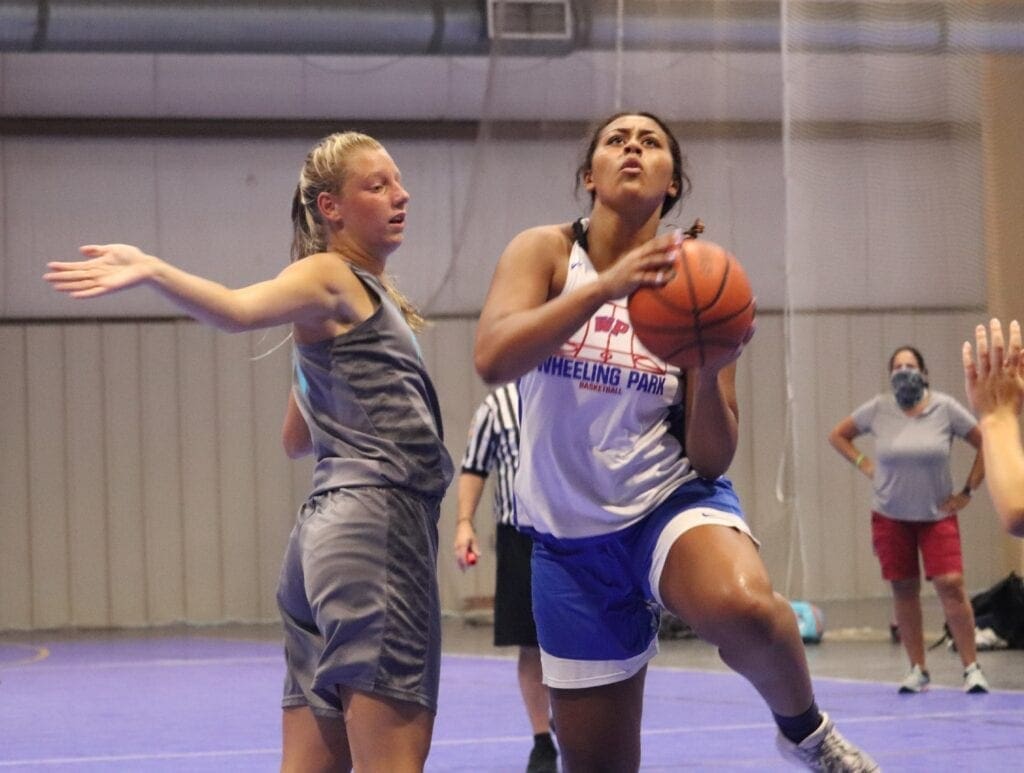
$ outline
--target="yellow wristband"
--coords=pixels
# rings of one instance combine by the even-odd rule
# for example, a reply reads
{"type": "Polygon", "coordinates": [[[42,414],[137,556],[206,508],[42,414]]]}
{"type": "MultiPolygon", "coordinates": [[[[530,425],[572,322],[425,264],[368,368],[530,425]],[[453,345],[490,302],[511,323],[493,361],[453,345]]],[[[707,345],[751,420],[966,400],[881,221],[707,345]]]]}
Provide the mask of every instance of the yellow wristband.
{"type": "Polygon", "coordinates": [[[856,458],[853,463],[854,463],[855,467],[859,468],[865,457],[865,454],[861,451],[856,458]]]}

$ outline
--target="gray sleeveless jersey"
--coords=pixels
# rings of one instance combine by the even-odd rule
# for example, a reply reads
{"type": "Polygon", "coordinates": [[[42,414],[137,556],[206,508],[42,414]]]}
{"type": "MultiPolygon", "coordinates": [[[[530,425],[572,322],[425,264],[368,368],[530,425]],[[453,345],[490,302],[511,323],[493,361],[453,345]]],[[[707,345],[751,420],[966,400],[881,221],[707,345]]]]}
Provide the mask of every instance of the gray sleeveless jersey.
{"type": "Polygon", "coordinates": [[[435,390],[425,368],[413,333],[377,278],[353,265],[352,270],[380,303],[372,316],[341,336],[313,344],[295,344],[293,355],[296,400],[310,430],[317,461],[313,477],[313,495],[338,488],[361,486],[396,486],[429,496],[442,496],[453,477],[453,464],[443,442],[442,420],[435,390]]]}

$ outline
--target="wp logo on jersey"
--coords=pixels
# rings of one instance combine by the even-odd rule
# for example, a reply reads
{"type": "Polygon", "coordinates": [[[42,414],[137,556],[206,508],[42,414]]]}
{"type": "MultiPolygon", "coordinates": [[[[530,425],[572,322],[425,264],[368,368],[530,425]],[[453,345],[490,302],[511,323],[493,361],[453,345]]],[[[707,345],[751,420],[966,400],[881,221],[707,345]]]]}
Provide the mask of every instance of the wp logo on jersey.
{"type": "Polygon", "coordinates": [[[610,336],[617,336],[628,332],[631,328],[630,324],[620,319],[610,316],[599,316],[594,319],[595,329],[598,333],[606,333],[610,336]]]}
{"type": "Polygon", "coordinates": [[[579,360],[607,364],[658,375],[665,375],[667,371],[666,365],[655,358],[635,337],[625,304],[606,303],[598,313],[582,327],[562,346],[560,354],[579,360]]]}

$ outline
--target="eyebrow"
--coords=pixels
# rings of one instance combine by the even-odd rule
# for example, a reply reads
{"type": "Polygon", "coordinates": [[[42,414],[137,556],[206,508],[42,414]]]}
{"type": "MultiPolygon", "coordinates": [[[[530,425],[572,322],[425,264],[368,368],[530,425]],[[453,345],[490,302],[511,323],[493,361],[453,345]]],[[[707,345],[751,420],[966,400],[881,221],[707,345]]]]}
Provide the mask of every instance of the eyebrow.
{"type": "MultiPolygon", "coordinates": [[[[607,136],[618,134],[628,134],[633,132],[633,127],[619,127],[608,130],[607,136]]],[[[648,128],[639,129],[639,136],[643,137],[650,136],[655,136],[660,138],[660,134],[657,130],[648,128]]]]}

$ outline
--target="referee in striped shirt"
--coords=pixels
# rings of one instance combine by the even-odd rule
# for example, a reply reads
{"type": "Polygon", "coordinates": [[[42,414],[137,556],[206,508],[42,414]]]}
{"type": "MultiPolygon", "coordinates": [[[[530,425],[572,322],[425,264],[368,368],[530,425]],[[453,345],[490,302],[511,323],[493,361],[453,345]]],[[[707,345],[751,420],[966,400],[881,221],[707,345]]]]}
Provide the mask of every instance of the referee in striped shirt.
{"type": "Polygon", "coordinates": [[[547,687],[542,682],[541,663],[531,599],[531,538],[518,532],[513,525],[513,486],[519,451],[519,395],[514,382],[496,389],[487,396],[474,414],[458,482],[458,511],[454,547],[457,565],[464,570],[473,563],[480,550],[473,524],[486,480],[492,470],[497,470],[493,507],[496,520],[496,577],[494,607],[494,646],[519,646],[518,677],[520,689],[534,735],[534,744],[527,766],[527,773],[555,773],[557,769],[557,753],[549,730],[550,705],[547,687]]]}

